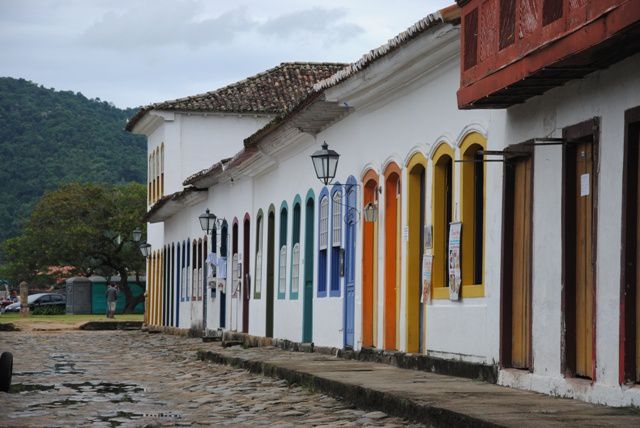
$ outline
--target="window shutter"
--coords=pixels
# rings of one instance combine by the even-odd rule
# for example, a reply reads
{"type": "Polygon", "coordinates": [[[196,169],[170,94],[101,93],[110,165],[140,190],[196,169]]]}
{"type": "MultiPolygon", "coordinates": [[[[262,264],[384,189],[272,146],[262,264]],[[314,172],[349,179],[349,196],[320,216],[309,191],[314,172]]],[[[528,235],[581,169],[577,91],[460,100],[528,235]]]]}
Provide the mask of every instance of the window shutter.
{"type": "Polygon", "coordinates": [[[342,193],[335,193],[333,197],[332,214],[333,214],[332,223],[332,247],[341,247],[341,234],[342,230],[341,211],[341,205],[342,193]]]}
{"type": "Polygon", "coordinates": [[[292,250],[292,262],[291,289],[292,293],[298,293],[299,287],[299,277],[300,255],[300,244],[296,243],[292,250]]]}

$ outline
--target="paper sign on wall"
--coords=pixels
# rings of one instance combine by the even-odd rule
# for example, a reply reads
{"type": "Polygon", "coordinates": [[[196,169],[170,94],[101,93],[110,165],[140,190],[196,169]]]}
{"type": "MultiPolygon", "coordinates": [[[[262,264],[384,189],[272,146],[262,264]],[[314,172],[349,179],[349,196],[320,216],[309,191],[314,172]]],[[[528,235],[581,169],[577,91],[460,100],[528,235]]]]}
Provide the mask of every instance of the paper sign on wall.
{"type": "Polygon", "coordinates": [[[433,256],[424,254],[422,261],[422,284],[421,303],[430,303],[431,299],[431,288],[432,268],[432,264],[433,256]]]}
{"type": "Polygon", "coordinates": [[[448,251],[449,273],[449,286],[450,300],[455,301],[459,300],[461,284],[461,228],[462,224],[459,222],[450,223],[449,240],[448,251]]]}
{"type": "Polygon", "coordinates": [[[588,196],[590,193],[590,174],[586,173],[587,174],[582,174],[580,178],[580,196],[588,196]]]}

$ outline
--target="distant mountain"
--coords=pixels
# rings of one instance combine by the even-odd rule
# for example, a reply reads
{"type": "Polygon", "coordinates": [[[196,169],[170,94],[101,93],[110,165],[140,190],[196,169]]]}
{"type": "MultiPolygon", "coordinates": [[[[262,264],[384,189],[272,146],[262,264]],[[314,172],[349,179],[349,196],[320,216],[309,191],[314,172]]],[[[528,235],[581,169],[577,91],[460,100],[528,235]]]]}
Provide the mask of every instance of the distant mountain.
{"type": "Polygon", "coordinates": [[[21,225],[28,216],[33,205],[46,190],[55,189],[61,184],[74,181],[83,182],[118,183],[134,181],[144,183],[146,179],[146,145],[144,136],[131,135],[123,130],[127,119],[135,113],[135,109],[120,109],[105,101],[87,98],[80,93],[50,89],[23,79],[0,78],[0,242],[19,233],[21,225]]]}

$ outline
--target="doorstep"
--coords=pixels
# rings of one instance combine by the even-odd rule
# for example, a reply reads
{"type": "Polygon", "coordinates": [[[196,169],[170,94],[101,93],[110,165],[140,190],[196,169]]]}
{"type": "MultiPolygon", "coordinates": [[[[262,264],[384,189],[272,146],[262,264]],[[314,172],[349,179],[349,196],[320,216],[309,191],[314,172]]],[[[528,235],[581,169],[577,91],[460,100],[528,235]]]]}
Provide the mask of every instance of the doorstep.
{"type": "Polygon", "coordinates": [[[364,409],[380,410],[392,415],[433,426],[460,427],[537,427],[640,426],[640,413],[632,409],[600,406],[574,400],[556,398],[533,392],[518,390],[473,380],[421,371],[404,369],[374,362],[349,360],[325,354],[285,351],[275,347],[244,348],[240,346],[225,348],[219,343],[203,343],[197,354],[200,359],[233,366],[305,386],[315,391],[330,395],[364,409]]]}

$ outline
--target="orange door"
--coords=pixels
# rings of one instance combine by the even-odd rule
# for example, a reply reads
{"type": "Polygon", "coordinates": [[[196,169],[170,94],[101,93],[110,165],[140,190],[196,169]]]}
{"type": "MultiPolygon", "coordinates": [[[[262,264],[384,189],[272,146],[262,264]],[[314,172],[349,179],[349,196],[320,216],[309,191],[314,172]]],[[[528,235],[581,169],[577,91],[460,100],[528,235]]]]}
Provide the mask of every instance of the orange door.
{"type": "MultiPolygon", "coordinates": [[[[373,306],[374,268],[374,256],[375,252],[374,243],[374,228],[378,222],[363,222],[363,320],[362,347],[373,347],[373,306]]],[[[374,203],[377,184],[374,180],[370,180],[365,184],[363,202],[364,206],[370,203],[374,203]]]]}
{"type": "Polygon", "coordinates": [[[396,171],[386,174],[385,197],[385,278],[384,333],[384,349],[396,349],[396,315],[397,273],[398,239],[398,203],[399,175],[396,171]]]}

